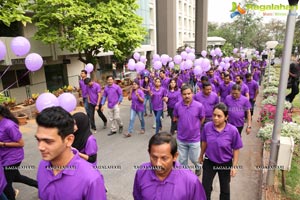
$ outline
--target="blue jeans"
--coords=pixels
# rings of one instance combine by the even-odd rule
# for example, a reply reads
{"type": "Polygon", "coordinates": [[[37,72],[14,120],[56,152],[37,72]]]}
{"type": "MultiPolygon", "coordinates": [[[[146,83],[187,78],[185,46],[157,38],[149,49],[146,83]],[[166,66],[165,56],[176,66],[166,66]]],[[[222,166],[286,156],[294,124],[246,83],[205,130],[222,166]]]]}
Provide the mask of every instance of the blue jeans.
{"type": "Polygon", "coordinates": [[[196,169],[200,169],[201,167],[198,160],[200,155],[200,140],[199,142],[191,143],[183,142],[177,139],[178,149],[179,155],[179,159],[178,159],[180,164],[186,167],[188,167],[188,157],[194,165],[195,165],[196,169]]]}
{"type": "Polygon", "coordinates": [[[160,119],[162,115],[163,111],[164,110],[160,110],[156,111],[154,110],[156,125],[156,129],[155,133],[157,134],[162,126],[161,121],[161,119],[160,119]]]}
{"type": "Polygon", "coordinates": [[[0,200],[7,200],[7,198],[3,192],[1,195],[0,193],[0,200]]]}
{"type": "Polygon", "coordinates": [[[144,120],[143,111],[136,111],[132,109],[131,108],[130,115],[130,121],[129,125],[128,132],[131,133],[133,132],[133,128],[135,120],[136,115],[138,115],[139,121],[140,119],[141,126],[141,130],[145,130],[145,124],[144,120]]]}
{"type": "Polygon", "coordinates": [[[89,116],[90,112],[89,109],[88,99],[85,97],[83,97],[83,102],[85,110],[87,115],[89,116]]]}
{"type": "Polygon", "coordinates": [[[149,102],[149,108],[150,112],[149,110],[150,114],[152,114],[152,109],[151,96],[146,94],[145,93],[144,100],[144,113],[147,114],[147,105],[146,107],[148,100],[149,102]]]}

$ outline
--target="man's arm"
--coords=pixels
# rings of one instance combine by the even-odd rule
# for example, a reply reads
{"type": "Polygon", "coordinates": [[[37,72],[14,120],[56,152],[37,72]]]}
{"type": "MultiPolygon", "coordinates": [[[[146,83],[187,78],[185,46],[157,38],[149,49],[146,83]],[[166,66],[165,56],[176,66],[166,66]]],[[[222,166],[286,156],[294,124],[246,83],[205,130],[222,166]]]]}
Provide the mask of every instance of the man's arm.
{"type": "Polygon", "coordinates": [[[84,199],[97,199],[106,200],[106,192],[104,184],[103,176],[102,175],[98,175],[100,176],[90,182],[90,185],[86,185],[84,186],[89,188],[88,189],[86,196],[85,195],[84,199]]]}

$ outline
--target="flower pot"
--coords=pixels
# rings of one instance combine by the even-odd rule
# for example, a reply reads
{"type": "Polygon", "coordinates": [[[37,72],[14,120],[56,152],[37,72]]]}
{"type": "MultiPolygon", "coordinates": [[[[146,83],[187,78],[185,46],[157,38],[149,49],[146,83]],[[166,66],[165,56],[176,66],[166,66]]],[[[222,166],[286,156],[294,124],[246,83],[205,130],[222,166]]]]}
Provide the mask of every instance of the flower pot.
{"type": "Polygon", "coordinates": [[[19,114],[16,118],[18,119],[19,123],[19,125],[23,125],[27,124],[27,120],[28,116],[26,114],[23,113],[19,114]]]}

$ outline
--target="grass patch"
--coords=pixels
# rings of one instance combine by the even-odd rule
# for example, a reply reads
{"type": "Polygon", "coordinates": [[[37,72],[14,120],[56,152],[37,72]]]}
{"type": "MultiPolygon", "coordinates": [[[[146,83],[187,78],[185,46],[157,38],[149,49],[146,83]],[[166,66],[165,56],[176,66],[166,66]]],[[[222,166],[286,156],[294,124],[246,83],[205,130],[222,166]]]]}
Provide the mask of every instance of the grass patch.
{"type": "MultiPolygon", "coordinates": [[[[295,150],[293,154],[293,158],[290,171],[286,173],[286,191],[285,193],[282,189],[281,181],[280,182],[280,184],[282,199],[300,200],[300,178],[299,180],[300,174],[300,150],[299,145],[298,143],[295,147],[295,150]]],[[[281,173],[280,172],[278,178],[281,180],[281,173]]]]}
{"type": "Polygon", "coordinates": [[[300,108],[300,92],[295,98],[293,101],[293,103],[292,103],[295,108],[300,108]]]}

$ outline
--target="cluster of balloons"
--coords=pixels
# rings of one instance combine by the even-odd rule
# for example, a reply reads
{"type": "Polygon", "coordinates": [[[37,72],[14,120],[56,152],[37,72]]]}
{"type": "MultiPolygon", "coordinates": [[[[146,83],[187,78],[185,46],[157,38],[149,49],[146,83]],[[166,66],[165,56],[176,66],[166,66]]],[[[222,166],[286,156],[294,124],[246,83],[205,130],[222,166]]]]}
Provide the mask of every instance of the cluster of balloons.
{"type": "Polygon", "coordinates": [[[137,70],[135,71],[140,72],[144,70],[146,66],[145,65],[147,61],[146,56],[141,55],[137,52],[135,52],[133,56],[134,59],[129,59],[128,64],[128,69],[132,71],[137,70]]]}
{"type": "MultiPolygon", "coordinates": [[[[33,53],[29,54],[27,53],[29,53],[31,46],[29,40],[24,37],[20,36],[13,38],[10,45],[12,52],[17,56],[24,56],[27,54],[29,55],[26,56],[25,60],[25,65],[28,70],[33,72],[38,70],[42,67],[43,63],[43,59],[42,58],[39,54],[35,53],[33,53]]],[[[5,45],[1,40],[0,43],[0,61],[4,59],[6,55],[6,49],[5,45]]]]}
{"type": "Polygon", "coordinates": [[[50,93],[44,93],[40,95],[39,96],[36,101],[36,107],[39,112],[40,112],[46,108],[56,106],[60,106],[68,112],[75,110],[77,103],[77,101],[74,95],[70,93],[64,93],[62,94],[57,98],[54,94],[50,93]]]}

